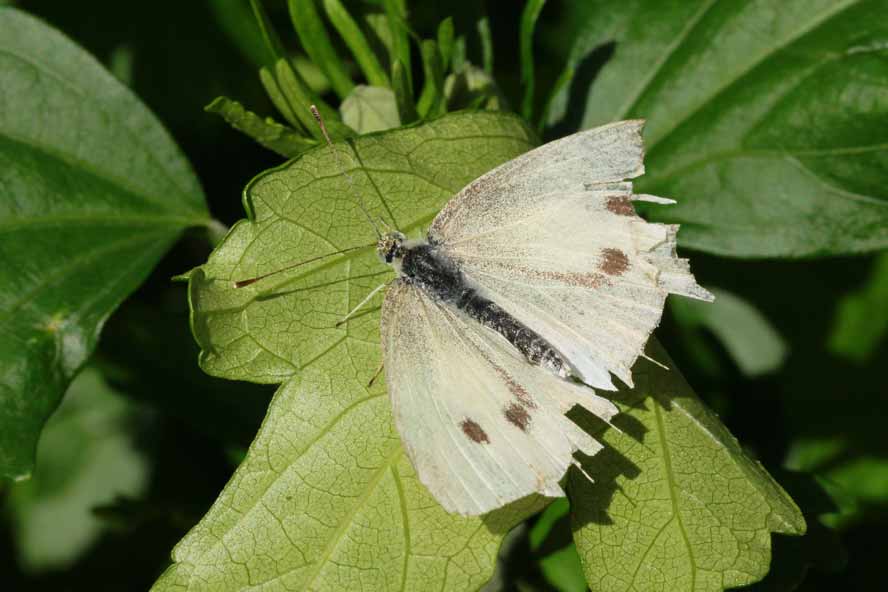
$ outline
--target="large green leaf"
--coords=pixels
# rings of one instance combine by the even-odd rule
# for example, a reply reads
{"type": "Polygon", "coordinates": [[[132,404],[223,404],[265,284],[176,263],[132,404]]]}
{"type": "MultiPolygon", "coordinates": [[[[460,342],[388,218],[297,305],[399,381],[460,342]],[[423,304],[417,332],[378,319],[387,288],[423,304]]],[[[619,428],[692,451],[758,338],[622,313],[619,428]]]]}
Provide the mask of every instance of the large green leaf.
{"type": "MultiPolygon", "coordinates": [[[[616,423],[623,433],[610,430],[602,436],[607,448],[583,465],[597,479],[593,484],[574,474],[570,490],[574,536],[590,586],[595,592],[660,590],[714,592],[755,582],[768,573],[772,533],[803,534],[806,524],[797,506],[765,470],[745,455],[736,440],[699,401],[674,366],[669,371],[643,360],[634,369],[635,389],[618,394],[622,413],[616,423]]],[[[669,363],[668,357],[658,344],[652,343],[650,357],[669,363]]],[[[578,416],[577,420],[582,426],[589,419],[578,416]]]]}
{"type": "Polygon", "coordinates": [[[201,366],[213,375],[258,382],[283,382],[245,460],[210,511],[173,551],[175,564],[161,577],[154,590],[239,590],[258,585],[303,590],[475,590],[491,576],[500,541],[509,529],[539,505],[534,497],[479,519],[447,515],[417,480],[394,429],[383,379],[367,387],[380,362],[378,303],[339,328],[334,324],[379,284],[393,277],[390,269],[378,261],[372,244],[376,237],[354,198],[357,192],[370,211],[411,235],[419,235],[445,201],[474,177],[534,146],[534,135],[517,116],[479,112],[450,115],[423,125],[359,137],[347,153],[341,144],[338,158],[326,147],[309,151],[290,163],[257,177],[245,190],[245,204],[251,220],[238,223],[205,264],[190,274],[193,329],[202,349],[201,366]],[[363,244],[368,247],[322,260],[237,290],[231,281],[264,273],[307,258],[363,244]],[[352,169],[347,178],[339,167],[352,169]],[[354,154],[363,166],[355,168],[354,154]]]}
{"type": "Polygon", "coordinates": [[[603,0],[581,5],[588,20],[578,50],[579,56],[607,41],[616,40],[616,51],[587,93],[583,128],[629,117],[647,117],[647,176],[640,182],[642,190],[679,199],[676,207],[650,209],[656,219],[683,223],[679,239],[686,246],[728,256],[800,257],[874,250],[888,245],[888,126],[884,125],[888,109],[888,0],[754,0],[726,2],[711,0],[630,0],[616,4],[603,0]]]}
{"type": "Polygon", "coordinates": [[[0,185],[4,189],[0,209],[0,458],[0,475],[23,479],[30,474],[38,433],[72,378],[94,348],[101,326],[113,310],[144,278],[186,225],[206,224],[208,216],[197,180],[173,141],[138,99],[73,42],[30,16],[9,7],[0,8],[0,185]]]}

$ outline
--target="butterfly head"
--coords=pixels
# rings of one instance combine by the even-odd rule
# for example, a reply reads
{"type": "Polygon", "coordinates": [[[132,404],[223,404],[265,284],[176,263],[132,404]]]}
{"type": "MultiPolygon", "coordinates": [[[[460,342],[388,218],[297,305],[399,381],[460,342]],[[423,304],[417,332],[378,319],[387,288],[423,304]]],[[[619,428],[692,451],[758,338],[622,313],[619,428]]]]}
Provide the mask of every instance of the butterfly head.
{"type": "Polygon", "coordinates": [[[391,264],[402,257],[405,249],[404,244],[406,238],[402,233],[395,231],[391,231],[382,236],[377,243],[377,253],[381,261],[387,264],[391,264]]]}

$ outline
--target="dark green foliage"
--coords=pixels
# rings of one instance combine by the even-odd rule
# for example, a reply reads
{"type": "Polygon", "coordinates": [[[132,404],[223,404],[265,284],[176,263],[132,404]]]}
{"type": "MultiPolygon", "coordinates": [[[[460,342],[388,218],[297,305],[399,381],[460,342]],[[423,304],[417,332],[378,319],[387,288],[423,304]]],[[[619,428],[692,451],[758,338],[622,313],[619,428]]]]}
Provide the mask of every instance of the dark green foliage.
{"type": "MultiPolygon", "coordinates": [[[[492,576],[485,590],[713,590],[746,585],[752,590],[879,589],[884,579],[884,530],[888,522],[885,369],[888,365],[888,126],[887,0],[576,1],[508,3],[327,0],[208,0],[204,3],[23,2],[0,11],[0,386],[0,473],[31,481],[2,483],[5,518],[3,589],[165,589],[187,584],[193,589],[234,590],[266,580],[299,589],[476,589],[492,576]],[[234,276],[301,259],[328,246],[372,241],[335,162],[314,149],[324,138],[307,107],[316,103],[334,142],[348,140],[363,160],[352,176],[372,209],[420,230],[464,181],[546,139],[620,118],[646,117],[647,171],[639,190],[677,199],[678,206],[647,208],[646,218],[683,224],[680,238],[699,280],[719,296],[714,306],[671,299],[657,337],[669,352],[650,350],[670,371],[643,362],[636,368],[637,388],[617,394],[623,433],[605,431],[606,451],[583,463],[597,483],[569,474],[570,497],[546,508],[534,498],[477,520],[446,516],[416,481],[391,425],[384,383],[367,390],[361,377],[376,368],[377,311],[365,313],[341,342],[327,324],[383,277],[370,251],[307,272],[285,299],[228,289],[234,276]],[[327,172],[317,188],[303,190],[305,164],[327,172]],[[272,401],[272,388],[209,376],[282,384],[272,401]],[[36,439],[74,377],[67,401],[36,439]],[[191,268],[188,288],[169,279],[191,268]]],[[[605,429],[579,414],[573,419],[592,432],[605,429]]]]}

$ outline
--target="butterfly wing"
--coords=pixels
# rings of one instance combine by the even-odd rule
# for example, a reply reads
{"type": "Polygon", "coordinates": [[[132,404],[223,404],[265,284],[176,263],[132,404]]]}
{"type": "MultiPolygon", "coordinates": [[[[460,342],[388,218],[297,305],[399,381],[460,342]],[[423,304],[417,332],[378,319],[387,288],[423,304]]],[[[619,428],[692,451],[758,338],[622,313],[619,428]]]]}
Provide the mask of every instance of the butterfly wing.
{"type": "Polygon", "coordinates": [[[428,237],[444,254],[456,262],[467,278],[481,289],[482,293],[550,342],[567,358],[580,378],[594,387],[613,390],[610,373],[632,386],[631,368],[653,329],[658,325],[667,293],[675,293],[710,301],[713,296],[697,285],[686,261],[675,254],[677,226],[648,223],[634,213],[633,200],[671,203],[655,196],[633,195],[630,179],[643,174],[642,120],[619,122],[579,133],[545,145],[508,162],[471,183],[449,202],[432,223],[428,237]]]}
{"type": "Polygon", "coordinates": [[[420,479],[446,510],[466,515],[479,515],[536,492],[550,497],[565,495],[558,482],[572,463],[576,449],[592,456],[602,446],[563,414],[577,403],[607,421],[618,411],[615,406],[586,387],[566,381],[529,364],[504,338],[471,320],[460,311],[430,298],[424,291],[405,281],[398,281],[387,291],[382,310],[382,339],[386,377],[396,422],[408,455],[420,479]]]}

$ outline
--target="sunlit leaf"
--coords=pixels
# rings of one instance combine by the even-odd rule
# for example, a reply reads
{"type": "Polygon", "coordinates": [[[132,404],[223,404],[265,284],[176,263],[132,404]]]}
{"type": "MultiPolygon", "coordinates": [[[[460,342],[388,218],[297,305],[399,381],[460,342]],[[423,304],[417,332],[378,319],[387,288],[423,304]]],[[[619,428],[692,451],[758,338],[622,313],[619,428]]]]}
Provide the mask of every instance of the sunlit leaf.
{"type": "Polygon", "coordinates": [[[260,584],[303,590],[466,590],[480,587],[492,574],[499,543],[511,527],[540,506],[533,497],[479,519],[447,515],[417,480],[394,429],[383,379],[367,387],[380,361],[378,303],[339,328],[334,324],[371,290],[393,275],[377,258],[372,245],[376,239],[353,194],[360,194],[370,212],[413,236],[421,233],[441,206],[469,180],[533,146],[534,135],[520,119],[510,115],[479,112],[450,115],[423,125],[355,139],[353,152],[340,144],[338,158],[326,147],[307,152],[289,164],[259,176],[245,191],[250,220],[238,223],[206,264],[190,273],[193,330],[202,348],[201,366],[213,375],[257,382],[283,382],[242,465],[208,514],[173,551],[174,563],[154,589],[237,590],[260,584]],[[322,260],[238,290],[231,283],[308,258],[361,244],[368,247],[322,260]],[[339,166],[351,168],[352,191],[339,166]]]}
{"type": "MultiPolygon", "coordinates": [[[[803,534],[806,523],[793,501],[759,464],[748,458],[717,418],[701,404],[675,368],[668,371],[643,360],[634,369],[636,389],[618,394],[622,412],[615,423],[622,433],[610,429],[603,436],[607,448],[583,464],[595,480],[594,484],[574,472],[570,490],[574,536],[590,587],[597,592],[633,590],[718,591],[758,581],[767,573],[770,561],[771,533],[803,534]]],[[[672,366],[662,348],[654,344],[648,354],[672,366]]]]}

